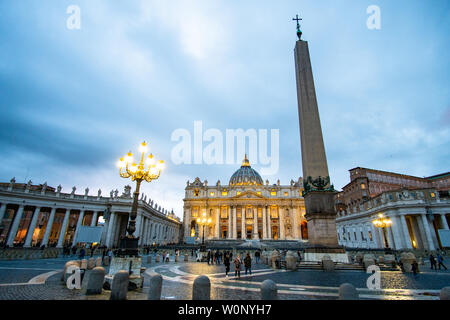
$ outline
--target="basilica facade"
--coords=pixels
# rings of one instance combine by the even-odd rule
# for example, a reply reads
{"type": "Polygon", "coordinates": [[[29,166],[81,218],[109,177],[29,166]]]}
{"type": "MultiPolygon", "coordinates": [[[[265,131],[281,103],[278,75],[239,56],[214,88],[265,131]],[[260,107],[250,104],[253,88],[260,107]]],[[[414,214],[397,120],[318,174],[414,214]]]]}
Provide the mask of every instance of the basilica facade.
{"type": "Polygon", "coordinates": [[[184,232],[184,239],[186,243],[198,242],[203,238],[207,240],[231,240],[240,241],[247,239],[258,240],[308,240],[307,222],[304,217],[305,211],[304,200],[302,196],[303,184],[301,177],[297,182],[291,181],[290,185],[280,185],[279,179],[276,184],[269,185],[269,180],[264,183],[258,172],[252,168],[246,156],[240,168],[231,176],[228,185],[222,185],[219,180],[215,185],[209,186],[207,181],[201,182],[198,177],[191,184],[188,180],[185,191],[183,224],[184,232]]]}

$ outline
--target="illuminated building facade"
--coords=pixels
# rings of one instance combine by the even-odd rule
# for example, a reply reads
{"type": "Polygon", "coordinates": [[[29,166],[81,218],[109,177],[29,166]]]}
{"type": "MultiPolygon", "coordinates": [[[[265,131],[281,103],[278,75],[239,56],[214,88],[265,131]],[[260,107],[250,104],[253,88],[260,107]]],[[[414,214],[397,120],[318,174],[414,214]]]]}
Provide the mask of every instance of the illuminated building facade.
{"type": "Polygon", "coordinates": [[[305,212],[304,201],[302,196],[303,184],[301,177],[296,183],[292,179],[290,185],[280,185],[279,179],[277,184],[269,185],[269,180],[264,184],[262,178],[250,165],[249,161],[246,156],[241,167],[231,177],[228,185],[221,185],[219,180],[214,186],[209,186],[207,181],[202,182],[197,177],[193,183],[188,182],[185,190],[183,227],[184,231],[184,242],[198,241],[202,237],[204,228],[205,240],[243,240],[247,239],[258,240],[307,240],[308,236],[306,221],[304,217],[305,212]],[[200,223],[198,219],[206,221],[210,219],[210,223],[204,226],[200,223]]]}

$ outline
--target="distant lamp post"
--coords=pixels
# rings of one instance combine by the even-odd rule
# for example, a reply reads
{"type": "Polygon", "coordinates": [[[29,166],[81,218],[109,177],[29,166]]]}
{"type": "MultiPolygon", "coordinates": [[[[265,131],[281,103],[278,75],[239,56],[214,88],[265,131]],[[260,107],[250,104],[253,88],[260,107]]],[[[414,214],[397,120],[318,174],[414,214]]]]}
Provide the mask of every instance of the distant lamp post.
{"type": "Polygon", "coordinates": [[[164,168],[164,164],[163,160],[157,161],[152,154],[145,158],[145,154],[148,150],[148,144],[144,141],[139,147],[139,151],[142,153],[140,161],[138,165],[133,161],[133,155],[131,151],[125,156],[118,161],[119,173],[122,178],[131,178],[132,181],[136,181],[136,188],[133,197],[133,202],[128,225],[126,230],[127,230],[128,235],[122,238],[120,247],[121,255],[126,255],[137,256],[138,240],[140,240],[133,235],[136,229],[136,221],[138,204],[138,200],[141,182],[144,181],[150,182],[159,178],[161,172],[164,168]]]}
{"type": "Polygon", "coordinates": [[[202,244],[201,246],[202,250],[200,251],[204,251],[205,246],[204,245],[204,236],[205,226],[209,226],[210,225],[212,221],[211,218],[206,218],[206,213],[203,213],[203,217],[201,218],[197,218],[197,223],[202,226],[203,230],[202,231],[202,244]]]}
{"type": "Polygon", "coordinates": [[[385,248],[387,249],[389,248],[386,235],[386,228],[391,226],[392,222],[390,218],[386,217],[382,214],[380,214],[382,213],[378,214],[378,218],[372,221],[375,226],[382,229],[383,233],[385,248]]]}

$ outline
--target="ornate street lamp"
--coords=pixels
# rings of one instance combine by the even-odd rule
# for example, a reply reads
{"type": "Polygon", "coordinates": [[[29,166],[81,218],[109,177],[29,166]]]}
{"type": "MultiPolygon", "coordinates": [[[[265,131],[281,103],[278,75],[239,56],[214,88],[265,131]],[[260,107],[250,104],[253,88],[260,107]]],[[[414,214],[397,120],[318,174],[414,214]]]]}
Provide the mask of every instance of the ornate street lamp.
{"type": "Polygon", "coordinates": [[[382,228],[383,232],[384,241],[385,247],[387,250],[389,248],[386,235],[386,228],[390,226],[392,223],[392,221],[387,216],[386,218],[382,213],[378,214],[378,219],[376,219],[372,221],[375,226],[379,228],[382,228]]]}
{"type": "Polygon", "coordinates": [[[139,238],[137,238],[133,235],[136,229],[136,220],[138,204],[138,200],[141,182],[144,181],[150,182],[159,178],[161,172],[164,168],[164,164],[163,160],[157,161],[151,153],[147,158],[145,154],[148,150],[148,144],[144,141],[139,147],[139,151],[142,153],[140,161],[138,165],[133,161],[133,155],[131,151],[125,156],[118,161],[119,173],[122,178],[131,178],[132,181],[136,181],[136,188],[133,197],[133,202],[128,224],[127,229],[127,235],[121,239],[120,250],[120,255],[125,255],[138,256],[138,242],[139,238]]]}
{"type": "Polygon", "coordinates": [[[196,222],[200,225],[201,225],[203,229],[202,232],[202,240],[201,251],[205,251],[204,238],[204,236],[205,226],[209,226],[210,225],[212,221],[211,218],[206,218],[206,213],[203,213],[202,218],[197,218],[196,222]]]}

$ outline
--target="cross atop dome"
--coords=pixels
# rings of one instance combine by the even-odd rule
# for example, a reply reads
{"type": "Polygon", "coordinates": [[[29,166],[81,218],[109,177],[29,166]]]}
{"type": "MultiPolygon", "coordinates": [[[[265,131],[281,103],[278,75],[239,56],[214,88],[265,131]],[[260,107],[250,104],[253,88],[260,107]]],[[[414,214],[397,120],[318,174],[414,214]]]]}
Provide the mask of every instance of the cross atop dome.
{"type": "Polygon", "coordinates": [[[250,165],[249,161],[247,157],[247,154],[245,154],[245,158],[242,163],[242,166],[246,166],[250,167],[250,165]]]}

